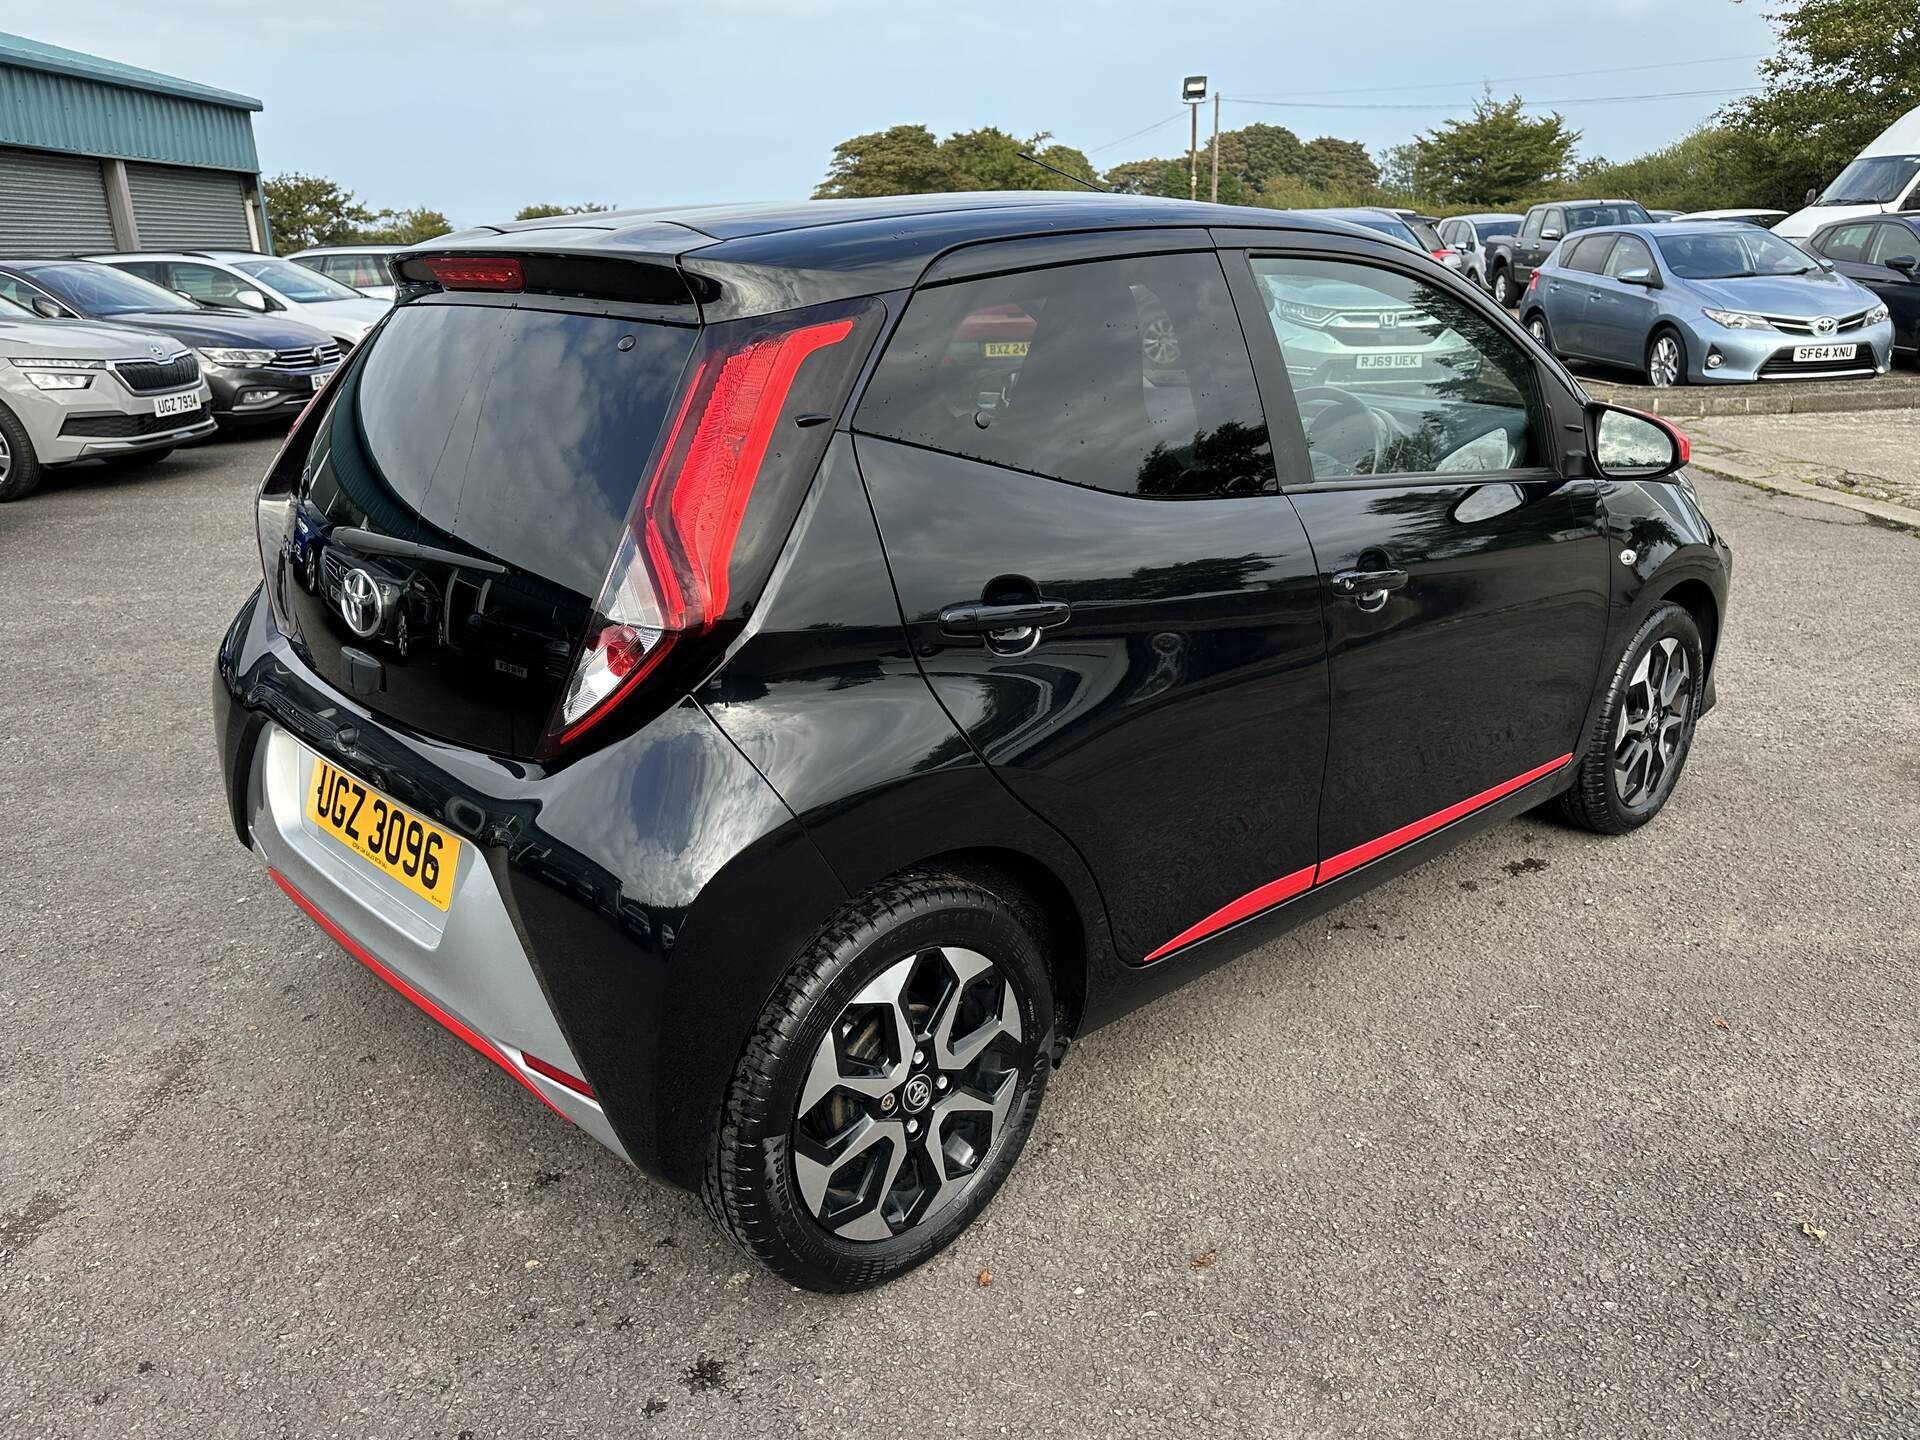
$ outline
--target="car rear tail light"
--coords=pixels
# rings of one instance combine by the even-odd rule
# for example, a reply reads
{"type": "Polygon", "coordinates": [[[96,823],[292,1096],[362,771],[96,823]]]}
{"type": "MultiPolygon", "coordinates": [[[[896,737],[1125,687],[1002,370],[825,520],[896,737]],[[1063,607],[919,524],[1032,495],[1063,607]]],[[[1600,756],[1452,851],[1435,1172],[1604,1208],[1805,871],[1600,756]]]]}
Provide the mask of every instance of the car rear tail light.
{"type": "Polygon", "coordinates": [[[1537,289],[1539,283],[1540,271],[1536,268],[1531,274],[1527,288],[1527,291],[1530,293],[1537,289]]]}
{"type": "Polygon", "coordinates": [[[443,288],[462,290],[522,291],[526,286],[521,264],[517,259],[500,257],[429,257],[423,262],[427,271],[443,288]]]}
{"type": "MultiPolygon", "coordinates": [[[[737,327],[712,327],[696,354],[654,464],[639,492],[594,610],[592,625],[564,694],[551,732],[554,745],[569,745],[597,723],[665,661],[681,641],[708,633],[727,613],[733,596],[735,549],[779,424],[809,357],[844,346],[858,317],[841,317],[738,337],[737,327]],[[712,338],[723,329],[735,331],[735,338],[712,338]]],[[[849,380],[856,357],[834,367],[836,387],[849,380]]],[[[807,447],[816,463],[825,435],[817,448],[807,447]]]]}
{"type": "Polygon", "coordinates": [[[1431,257],[1437,261],[1443,261],[1456,252],[1448,248],[1442,247],[1433,249],[1430,252],[1431,257]]]}

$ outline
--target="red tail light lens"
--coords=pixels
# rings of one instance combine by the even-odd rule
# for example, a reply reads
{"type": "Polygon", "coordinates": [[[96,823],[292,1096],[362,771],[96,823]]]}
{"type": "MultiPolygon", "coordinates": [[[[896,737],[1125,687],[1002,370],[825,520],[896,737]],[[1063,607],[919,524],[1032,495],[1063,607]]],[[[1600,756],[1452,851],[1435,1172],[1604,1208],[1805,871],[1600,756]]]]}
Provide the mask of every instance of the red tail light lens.
{"type": "Polygon", "coordinates": [[[508,258],[430,257],[423,261],[425,268],[438,283],[448,289],[507,291],[522,291],[525,287],[524,274],[519,260],[508,258]]]}
{"type": "Polygon", "coordinates": [[[775,431],[803,365],[816,353],[840,345],[854,331],[855,319],[841,318],[756,336],[735,347],[700,351],[652,471],[646,480],[597,603],[593,629],[565,692],[555,726],[559,745],[571,743],[595,724],[664,660],[678,640],[708,631],[728,610],[735,546],[775,431]]]}

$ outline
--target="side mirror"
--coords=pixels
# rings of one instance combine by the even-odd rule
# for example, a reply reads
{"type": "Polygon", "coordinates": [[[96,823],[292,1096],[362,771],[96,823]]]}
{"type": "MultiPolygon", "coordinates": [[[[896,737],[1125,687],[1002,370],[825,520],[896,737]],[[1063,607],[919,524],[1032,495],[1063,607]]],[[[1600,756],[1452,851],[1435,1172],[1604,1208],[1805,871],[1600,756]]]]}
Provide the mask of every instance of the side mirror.
{"type": "Polygon", "coordinates": [[[1683,433],[1660,417],[1603,402],[1590,404],[1587,413],[1595,468],[1601,476],[1611,479],[1656,479],[1677,472],[1690,458],[1690,445],[1683,433]]]}
{"type": "Polygon", "coordinates": [[[1663,288],[1663,284],[1653,270],[1647,267],[1635,267],[1623,271],[1616,277],[1621,283],[1649,288],[1663,288]]]}
{"type": "Polygon", "coordinates": [[[1901,273],[1911,280],[1917,266],[1916,257],[1909,255],[1897,255],[1887,259],[1884,263],[1887,267],[1901,273]]]}
{"type": "Polygon", "coordinates": [[[1540,238],[1544,241],[1557,241],[1563,238],[1563,233],[1559,228],[1551,226],[1544,226],[1540,233],[1540,238]]]}
{"type": "Polygon", "coordinates": [[[267,297],[261,291],[249,288],[237,291],[234,298],[240,305],[260,313],[265,313],[270,307],[267,297]]]}
{"type": "Polygon", "coordinates": [[[66,309],[48,297],[36,295],[32,298],[31,307],[36,314],[42,318],[51,319],[69,318],[66,309]]]}
{"type": "Polygon", "coordinates": [[[1817,189],[1809,187],[1806,191],[1804,196],[1803,205],[1807,206],[1811,206],[1815,204],[1817,197],[1817,189]]]}

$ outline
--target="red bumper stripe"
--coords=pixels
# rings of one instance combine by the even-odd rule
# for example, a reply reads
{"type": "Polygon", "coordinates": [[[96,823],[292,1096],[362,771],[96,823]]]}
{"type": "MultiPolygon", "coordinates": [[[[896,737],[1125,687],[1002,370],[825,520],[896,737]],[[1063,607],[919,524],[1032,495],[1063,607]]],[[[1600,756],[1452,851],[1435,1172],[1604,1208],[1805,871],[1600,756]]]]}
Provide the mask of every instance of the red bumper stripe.
{"type": "Polygon", "coordinates": [[[570,1119],[545,1096],[497,1045],[444,1009],[382,963],[346,933],[303,894],[279,870],[269,868],[270,877],[294,902],[346,951],[403,996],[474,1049],[501,1067],[545,1106],[564,1119],[570,1119]]]}
{"type": "Polygon", "coordinates": [[[1263,885],[1223,907],[1146,955],[1146,964],[1238,922],[1280,904],[1427,835],[1565,767],[1573,757],[1567,754],[1378,838],[1263,885]]]}
{"type": "Polygon", "coordinates": [[[1324,883],[1429,834],[1526,786],[1557,771],[1572,760],[1570,753],[1541,765],[1426,817],[1403,826],[1378,838],[1321,861],[1319,867],[1319,882],[1324,883]]]}
{"type": "Polygon", "coordinates": [[[526,1067],[559,1085],[591,1099],[595,1098],[593,1088],[583,1079],[573,1075],[523,1050],[521,1058],[526,1067]]]}

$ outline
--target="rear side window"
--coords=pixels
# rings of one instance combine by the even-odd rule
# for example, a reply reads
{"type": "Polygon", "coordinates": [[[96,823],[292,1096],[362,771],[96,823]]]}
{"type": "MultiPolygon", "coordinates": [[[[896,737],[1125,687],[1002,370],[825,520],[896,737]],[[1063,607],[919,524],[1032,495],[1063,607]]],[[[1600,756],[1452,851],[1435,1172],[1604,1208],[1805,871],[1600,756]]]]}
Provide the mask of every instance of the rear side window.
{"type": "Polygon", "coordinates": [[[857,419],[858,429],[874,435],[1115,493],[1168,497],[1239,495],[1276,489],[1275,471],[1248,355],[1218,260],[1211,252],[1108,260],[985,278],[925,289],[915,295],[866,392],[857,419]]]}
{"type": "Polygon", "coordinates": [[[1867,259],[1871,263],[1885,266],[1893,259],[1903,257],[1910,260],[1920,258],[1920,244],[1911,230],[1903,224],[1883,223],[1876,227],[1876,233],[1867,259]]]}
{"type": "Polygon", "coordinates": [[[590,598],[600,585],[695,335],[691,329],[536,309],[420,303],[395,310],[350,376],[327,431],[311,483],[331,525],[358,525],[434,544],[449,536],[504,564],[590,598]]]}
{"type": "Polygon", "coordinates": [[[1565,262],[1565,268],[1590,273],[1599,273],[1604,268],[1607,257],[1613,246],[1615,238],[1611,233],[1583,238],[1574,245],[1565,262]]]}

